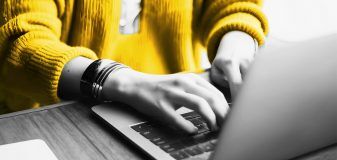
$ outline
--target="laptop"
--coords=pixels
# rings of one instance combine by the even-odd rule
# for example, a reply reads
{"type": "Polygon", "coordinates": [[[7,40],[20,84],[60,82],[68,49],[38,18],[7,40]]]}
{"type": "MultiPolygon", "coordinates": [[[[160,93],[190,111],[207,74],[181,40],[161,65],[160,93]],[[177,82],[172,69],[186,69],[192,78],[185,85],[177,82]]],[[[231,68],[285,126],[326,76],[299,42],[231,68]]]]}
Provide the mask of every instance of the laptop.
{"type": "Polygon", "coordinates": [[[0,145],[0,159],[3,160],[57,160],[56,156],[54,154],[48,146],[43,140],[39,139],[33,139],[35,140],[30,140],[19,142],[2,145],[0,145]]]}
{"type": "Polygon", "coordinates": [[[286,47],[269,48],[261,49],[247,75],[236,100],[232,103],[231,110],[221,128],[220,132],[214,133],[209,131],[202,118],[195,112],[183,108],[177,111],[199,128],[198,135],[186,135],[150,120],[129,107],[121,104],[114,103],[97,105],[92,108],[93,112],[152,158],[163,160],[187,159],[242,160],[279,160],[290,159],[321,148],[337,144],[337,35],[333,35],[300,43],[286,47]]]}

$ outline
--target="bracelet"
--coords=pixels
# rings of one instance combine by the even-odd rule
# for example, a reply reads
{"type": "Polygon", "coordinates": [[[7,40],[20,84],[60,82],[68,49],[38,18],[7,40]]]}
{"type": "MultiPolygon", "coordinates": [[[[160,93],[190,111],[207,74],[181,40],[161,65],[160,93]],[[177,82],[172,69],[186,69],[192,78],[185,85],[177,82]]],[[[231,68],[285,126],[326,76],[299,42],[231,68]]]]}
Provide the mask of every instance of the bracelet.
{"type": "Polygon", "coordinates": [[[96,60],[90,64],[84,72],[81,78],[80,83],[80,89],[82,96],[87,97],[91,97],[91,95],[92,85],[95,79],[97,72],[98,69],[102,62],[101,60],[96,60]]]}
{"type": "Polygon", "coordinates": [[[123,68],[130,68],[120,63],[114,62],[109,63],[104,65],[102,64],[102,60],[97,60],[90,64],[81,77],[80,88],[82,96],[86,97],[90,97],[96,100],[105,102],[104,98],[102,96],[103,85],[106,80],[111,73],[123,68]]]}
{"type": "Polygon", "coordinates": [[[95,82],[96,82],[96,86],[93,87],[93,97],[99,100],[100,101],[105,101],[103,97],[102,96],[103,85],[105,81],[111,73],[112,73],[120,69],[125,68],[130,68],[122,64],[116,62],[112,62],[114,63],[111,63],[105,67],[107,69],[101,72],[104,72],[101,74],[102,76],[97,78],[95,82]]]}
{"type": "Polygon", "coordinates": [[[116,63],[110,63],[108,64],[101,70],[99,72],[96,77],[97,77],[95,81],[93,82],[92,91],[91,90],[93,98],[97,99],[99,97],[100,93],[100,92],[102,89],[102,79],[104,76],[105,75],[109,73],[111,69],[112,66],[116,65],[116,63]]]}

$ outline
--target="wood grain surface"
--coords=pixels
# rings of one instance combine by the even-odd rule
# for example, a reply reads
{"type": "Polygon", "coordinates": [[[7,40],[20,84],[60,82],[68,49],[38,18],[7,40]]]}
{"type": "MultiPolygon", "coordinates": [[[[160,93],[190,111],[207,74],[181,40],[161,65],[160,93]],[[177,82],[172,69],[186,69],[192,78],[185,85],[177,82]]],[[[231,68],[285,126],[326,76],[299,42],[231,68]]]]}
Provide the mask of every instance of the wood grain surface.
{"type": "MultiPolygon", "coordinates": [[[[137,148],[126,140],[92,113],[90,109],[91,103],[84,103],[66,102],[42,108],[8,114],[0,116],[0,145],[33,139],[41,139],[45,141],[58,158],[60,160],[118,160],[131,159],[129,160],[150,159],[137,148]]],[[[337,160],[337,146],[335,145],[308,154],[295,159],[302,160],[337,160]]]]}
{"type": "Polygon", "coordinates": [[[95,117],[92,114],[88,105],[81,103],[72,103],[74,104],[61,105],[57,107],[29,112],[23,112],[17,115],[12,114],[9,116],[5,115],[0,117],[0,145],[33,139],[41,139],[45,141],[58,158],[60,160],[93,160],[130,159],[135,160],[148,158],[138,150],[138,149],[131,145],[110,128],[105,125],[95,117]]]}

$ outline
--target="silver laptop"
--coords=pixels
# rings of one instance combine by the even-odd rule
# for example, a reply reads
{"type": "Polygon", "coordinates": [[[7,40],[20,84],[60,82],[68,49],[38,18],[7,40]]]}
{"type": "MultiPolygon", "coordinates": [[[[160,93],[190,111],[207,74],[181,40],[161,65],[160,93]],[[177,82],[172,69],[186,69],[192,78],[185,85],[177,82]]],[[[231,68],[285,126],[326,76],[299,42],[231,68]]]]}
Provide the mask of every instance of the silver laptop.
{"type": "Polygon", "coordinates": [[[312,40],[287,47],[279,47],[275,49],[262,49],[255,61],[248,74],[237,98],[232,104],[231,110],[219,133],[209,132],[202,118],[197,114],[183,108],[179,112],[199,128],[198,135],[183,135],[164,126],[148,120],[142,115],[129,107],[119,104],[103,104],[95,106],[92,109],[97,115],[107,122],[116,130],[154,159],[166,160],[181,159],[193,159],[236,160],[275,160],[290,159],[314,150],[337,143],[337,35],[312,40]]]}

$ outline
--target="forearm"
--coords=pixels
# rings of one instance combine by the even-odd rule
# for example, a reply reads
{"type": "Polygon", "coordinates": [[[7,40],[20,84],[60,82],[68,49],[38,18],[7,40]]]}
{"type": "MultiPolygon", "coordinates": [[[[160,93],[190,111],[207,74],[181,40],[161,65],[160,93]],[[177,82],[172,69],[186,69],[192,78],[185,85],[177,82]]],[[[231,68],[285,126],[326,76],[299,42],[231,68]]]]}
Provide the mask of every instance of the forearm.
{"type": "MultiPolygon", "coordinates": [[[[217,55],[219,54],[223,54],[227,48],[233,48],[232,46],[239,44],[246,44],[246,46],[240,48],[242,48],[248,51],[241,51],[244,52],[248,52],[255,51],[255,54],[258,49],[258,44],[256,40],[248,34],[244,32],[240,31],[232,31],[227,33],[222,37],[218,49],[216,53],[217,55]]],[[[228,50],[227,51],[228,53],[228,50]]]]}

